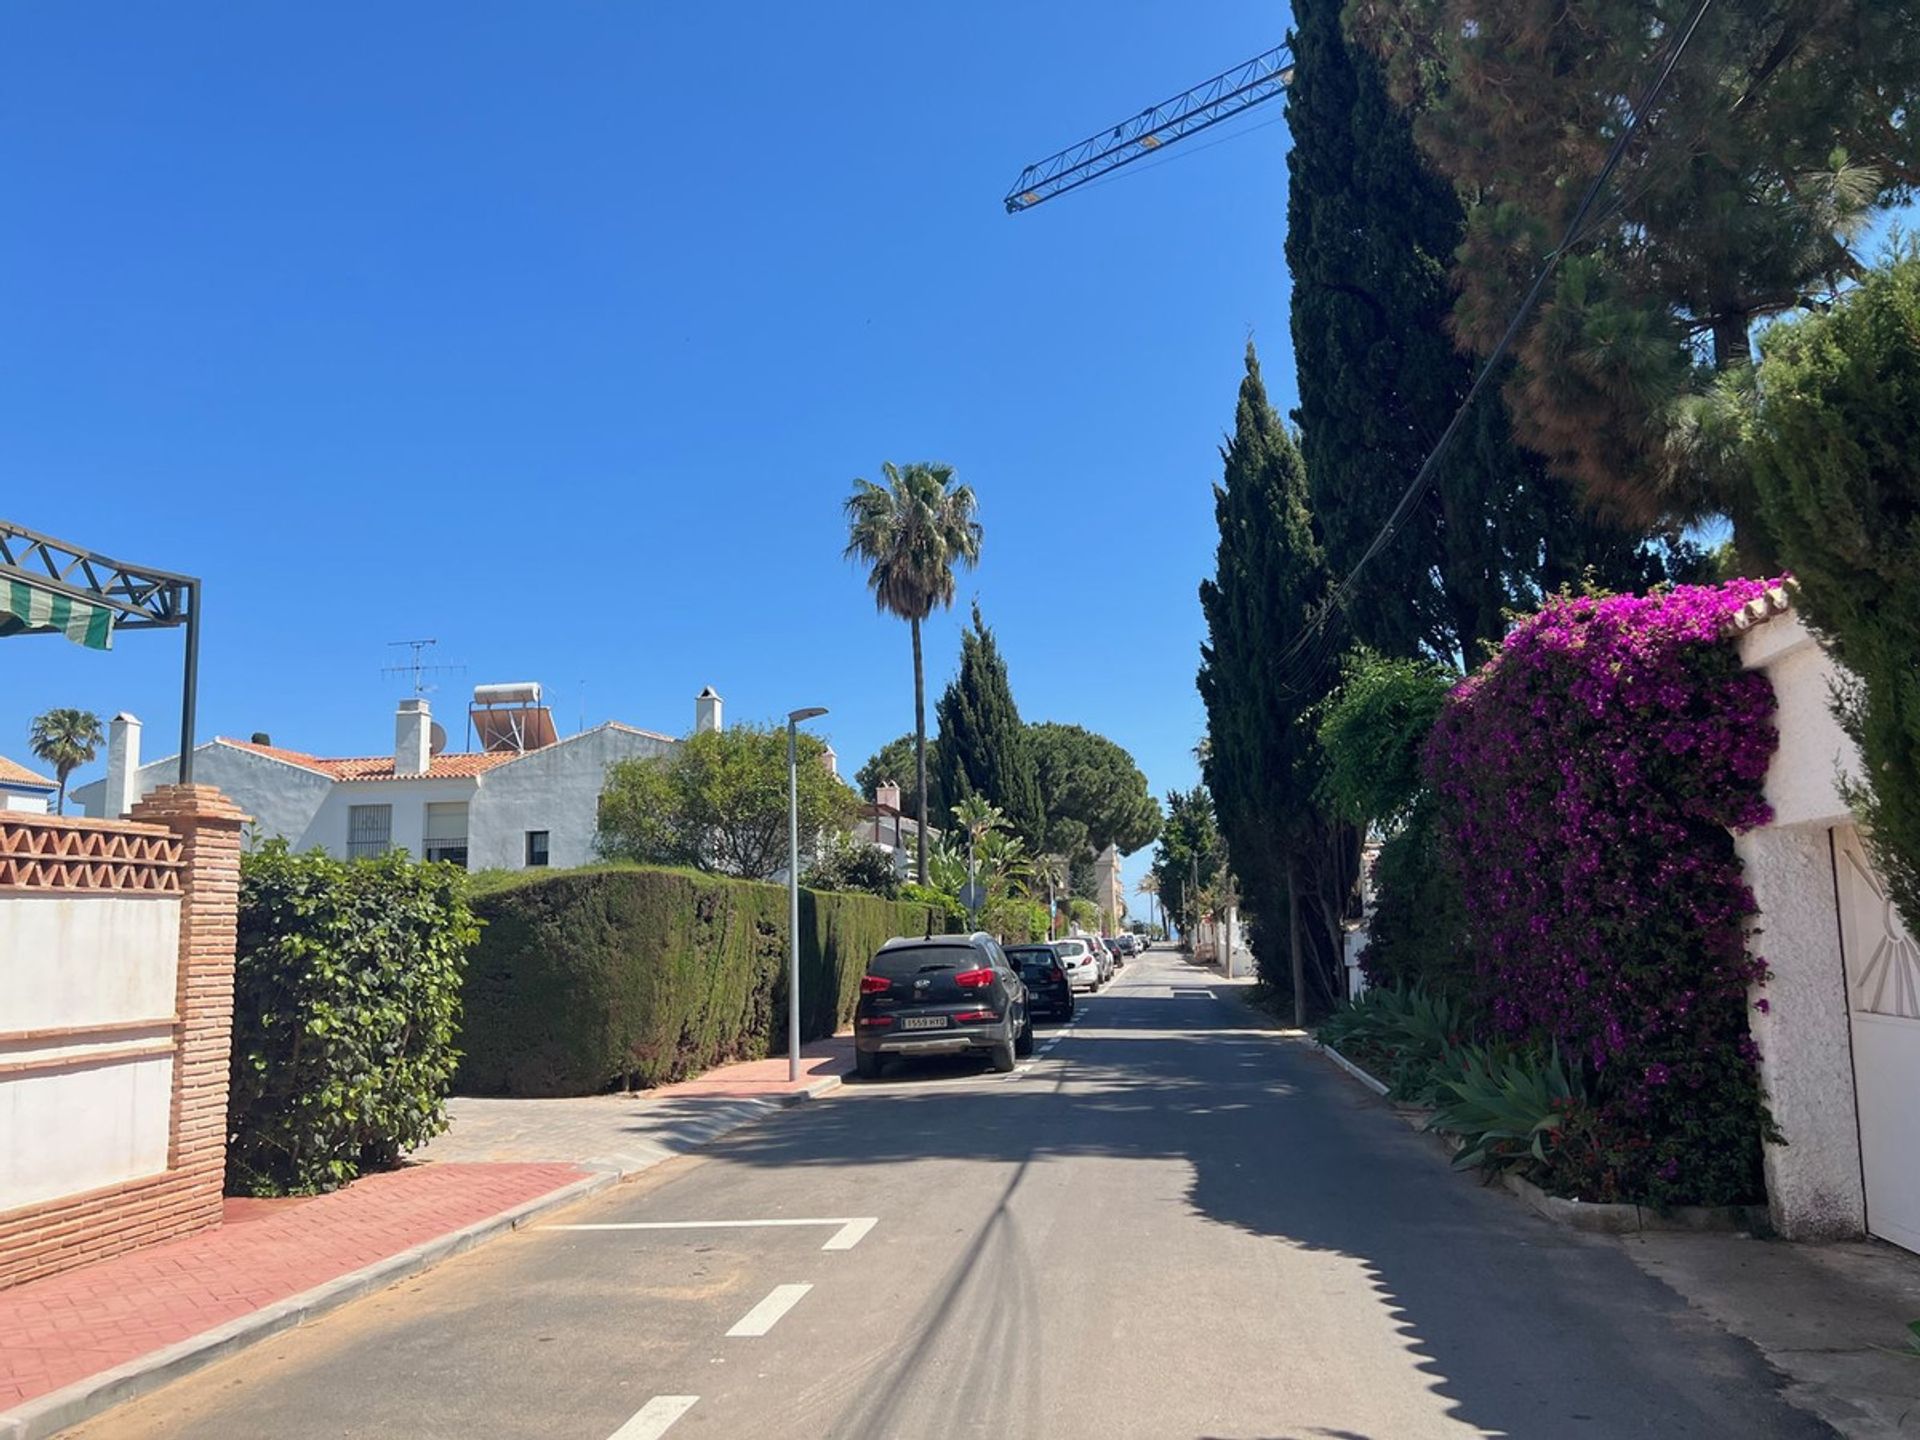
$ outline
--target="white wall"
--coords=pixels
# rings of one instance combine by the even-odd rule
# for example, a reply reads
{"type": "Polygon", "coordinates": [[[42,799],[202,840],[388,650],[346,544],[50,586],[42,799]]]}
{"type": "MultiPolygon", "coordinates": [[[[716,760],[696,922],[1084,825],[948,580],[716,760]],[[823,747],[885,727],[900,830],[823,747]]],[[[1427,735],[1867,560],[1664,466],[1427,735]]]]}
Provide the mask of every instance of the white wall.
{"type": "Polygon", "coordinates": [[[1789,611],[1752,628],[1739,639],[1742,664],[1765,673],[1774,687],[1779,743],[1765,779],[1765,794],[1776,815],[1772,824],[1736,837],[1735,846],[1758,907],[1753,948],[1771,967],[1771,980],[1754,990],[1748,1021],[1761,1055],[1760,1077],[1786,1145],[1767,1145],[1764,1155],[1771,1222],[1788,1239],[1838,1238],[1862,1234],[1865,1216],[1847,998],[1832,866],[1830,830],[1854,819],[1835,785],[1842,767],[1857,774],[1858,754],[1830,712],[1834,665],[1796,616],[1789,611]]]}
{"type": "MultiPolygon", "coordinates": [[[[285,838],[296,851],[320,846],[344,854],[344,819],[341,839],[332,843],[315,829],[322,807],[335,785],[330,777],[214,741],[195,748],[195,783],[215,785],[254,821],[247,832],[262,839],[285,838]]],[[[135,793],[142,797],[160,786],[174,783],[178,777],[177,756],[142,765],[136,773],[135,793]]],[[[103,815],[107,792],[106,782],[99,779],[73,792],[73,798],[85,806],[85,813],[92,818],[121,818],[103,815]]]]}
{"type": "Polygon", "coordinates": [[[143,896],[26,894],[0,897],[0,1204],[4,1210],[161,1172],[168,1158],[181,901],[176,896],[143,896]]]}
{"type": "MultiPolygon", "coordinates": [[[[471,777],[457,778],[332,782],[309,828],[311,842],[338,856],[346,858],[351,808],[360,805],[391,805],[391,847],[405,850],[416,859],[424,858],[423,842],[427,804],[465,801],[472,805],[479,783],[471,777]]],[[[469,814],[469,867],[479,869],[479,862],[472,859],[472,818],[469,814]]]]}
{"type": "Polygon", "coordinates": [[[597,859],[594,849],[598,800],[608,766],[619,760],[663,755],[672,749],[673,741],[605,724],[487,771],[472,803],[469,819],[469,868],[524,868],[526,832],[541,829],[549,833],[549,865],[555,868],[585,865],[597,859]]]}

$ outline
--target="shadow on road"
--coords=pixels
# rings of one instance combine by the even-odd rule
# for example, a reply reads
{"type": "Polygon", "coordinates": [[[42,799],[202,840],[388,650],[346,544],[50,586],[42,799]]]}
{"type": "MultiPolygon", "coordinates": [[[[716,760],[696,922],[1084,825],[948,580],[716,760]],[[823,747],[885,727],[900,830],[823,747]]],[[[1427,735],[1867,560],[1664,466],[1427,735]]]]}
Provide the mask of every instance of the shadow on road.
{"type": "MultiPolygon", "coordinates": [[[[1198,995],[1130,994],[1125,989],[1103,995],[1076,1035],[1034,1073],[964,1087],[932,1083],[980,1072],[966,1059],[897,1068],[853,1097],[735,1133],[708,1150],[719,1163],[780,1168],[868,1166],[933,1158],[1004,1162],[1019,1175],[1036,1158],[1090,1156],[1185,1161],[1191,1172],[1187,1202],[1208,1220],[1276,1241],[1356,1259],[1455,1421],[1501,1436],[1827,1436],[1831,1430],[1778,1400],[1778,1379],[1753,1350],[1714,1329],[1610,1243],[1552,1227],[1469,1177],[1451,1174],[1436,1147],[1303,1044],[1267,1031],[1236,1002],[1198,995]]],[[[1004,1222],[1005,1200],[979,1241],[1004,1222]]]]}

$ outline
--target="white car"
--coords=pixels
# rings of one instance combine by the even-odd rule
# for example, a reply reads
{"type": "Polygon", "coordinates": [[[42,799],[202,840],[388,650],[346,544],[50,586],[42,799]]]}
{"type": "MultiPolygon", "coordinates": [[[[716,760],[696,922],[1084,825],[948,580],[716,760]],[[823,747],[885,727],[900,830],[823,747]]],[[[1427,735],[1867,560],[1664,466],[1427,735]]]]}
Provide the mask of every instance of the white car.
{"type": "Polygon", "coordinates": [[[1098,989],[1104,978],[1100,958],[1085,938],[1075,937],[1051,942],[1072,989],[1092,991],[1098,989]]]}

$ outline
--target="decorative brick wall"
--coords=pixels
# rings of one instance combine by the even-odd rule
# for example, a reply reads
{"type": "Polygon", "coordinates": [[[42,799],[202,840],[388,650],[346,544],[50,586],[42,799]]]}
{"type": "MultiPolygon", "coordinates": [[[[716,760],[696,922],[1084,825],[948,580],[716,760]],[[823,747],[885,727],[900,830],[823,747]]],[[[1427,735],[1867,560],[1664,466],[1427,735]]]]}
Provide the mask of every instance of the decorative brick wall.
{"type": "MultiPolygon", "coordinates": [[[[19,1074],[90,1067],[171,1054],[171,1088],[165,1170],[0,1211],[0,1286],[15,1284],[218,1223],[221,1211],[241,831],[248,818],[211,786],[168,786],[149,793],[125,823],[0,815],[0,905],[43,905],[64,897],[140,897],[141,905],[178,906],[178,952],[172,1016],[48,1029],[13,1029],[0,1017],[0,1042],[40,1057],[0,1067],[0,1090],[19,1074]],[[117,1031],[153,1033],[158,1026],[161,1042],[149,1038],[141,1049],[118,1043],[117,1031]]],[[[60,964],[107,973],[116,956],[62,954],[60,964]]],[[[0,953],[0,1016],[4,1009],[10,957],[0,953]]]]}

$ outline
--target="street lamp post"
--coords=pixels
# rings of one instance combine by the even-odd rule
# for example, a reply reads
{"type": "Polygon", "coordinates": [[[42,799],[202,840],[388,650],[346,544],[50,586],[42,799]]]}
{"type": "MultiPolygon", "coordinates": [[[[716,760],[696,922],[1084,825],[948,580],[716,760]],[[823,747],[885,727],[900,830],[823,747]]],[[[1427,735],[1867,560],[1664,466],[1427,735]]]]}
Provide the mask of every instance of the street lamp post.
{"type": "Polygon", "coordinates": [[[798,843],[797,752],[797,725],[802,722],[827,714],[826,707],[805,707],[789,712],[789,890],[790,950],[788,1016],[789,1080],[797,1083],[800,1073],[800,969],[798,843]]]}

